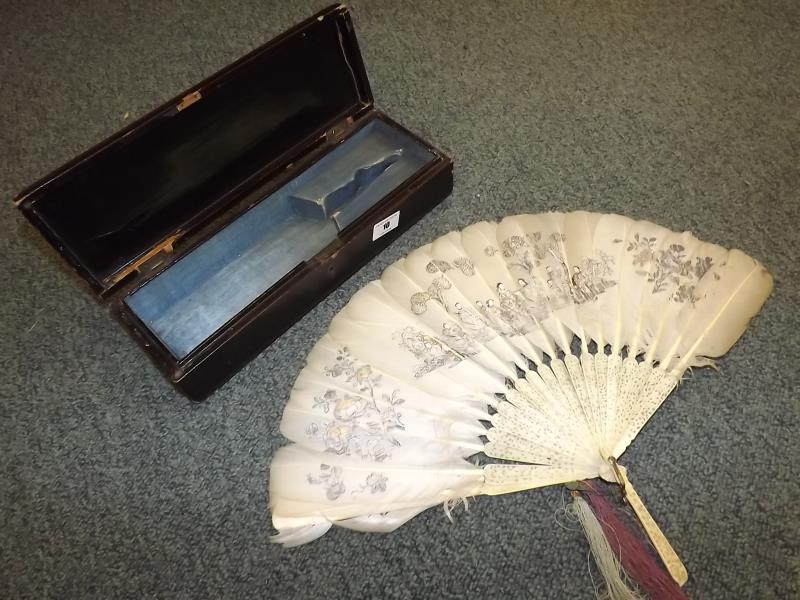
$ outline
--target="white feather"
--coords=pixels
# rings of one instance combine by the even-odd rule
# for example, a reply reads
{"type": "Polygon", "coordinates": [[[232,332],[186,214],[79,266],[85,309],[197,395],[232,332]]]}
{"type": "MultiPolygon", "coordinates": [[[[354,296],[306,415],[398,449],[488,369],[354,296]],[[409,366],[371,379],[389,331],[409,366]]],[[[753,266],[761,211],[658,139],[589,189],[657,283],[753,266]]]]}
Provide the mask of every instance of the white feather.
{"type": "Polygon", "coordinates": [[[280,430],[295,443],[277,452],[271,466],[270,501],[277,542],[292,546],[316,539],[333,524],[363,531],[391,531],[428,507],[480,494],[498,494],[599,476],[615,480],[610,460],[620,456],[677,384],[685,369],[724,355],[740,336],[772,290],[772,278],[759,263],[741,252],[702,242],[687,233],[674,233],[652,223],[615,215],[580,212],[513,216],[496,223],[482,222],[439,238],[389,267],[380,280],[366,285],[334,319],[327,334],[314,347],[290,395],[280,430]],[[469,460],[479,454],[513,463],[477,465],[469,460]]]}

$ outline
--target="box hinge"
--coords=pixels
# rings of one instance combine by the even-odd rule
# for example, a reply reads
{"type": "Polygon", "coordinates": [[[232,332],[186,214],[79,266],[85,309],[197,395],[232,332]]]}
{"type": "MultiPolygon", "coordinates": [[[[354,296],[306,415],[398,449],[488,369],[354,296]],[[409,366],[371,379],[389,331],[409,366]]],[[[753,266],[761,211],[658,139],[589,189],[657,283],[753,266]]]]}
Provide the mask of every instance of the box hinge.
{"type": "Polygon", "coordinates": [[[179,112],[184,110],[198,101],[202,98],[202,93],[198,90],[184,96],[181,100],[176,106],[176,110],[179,112]]]}
{"type": "Polygon", "coordinates": [[[339,141],[343,138],[354,121],[353,117],[350,116],[336,124],[325,132],[325,141],[328,143],[334,143],[339,141]]]}
{"type": "Polygon", "coordinates": [[[156,268],[165,262],[173,252],[173,246],[175,242],[181,235],[181,233],[176,233],[168,238],[135,261],[115,274],[111,281],[112,285],[117,283],[135,271],[142,273],[146,273],[156,268]]]}

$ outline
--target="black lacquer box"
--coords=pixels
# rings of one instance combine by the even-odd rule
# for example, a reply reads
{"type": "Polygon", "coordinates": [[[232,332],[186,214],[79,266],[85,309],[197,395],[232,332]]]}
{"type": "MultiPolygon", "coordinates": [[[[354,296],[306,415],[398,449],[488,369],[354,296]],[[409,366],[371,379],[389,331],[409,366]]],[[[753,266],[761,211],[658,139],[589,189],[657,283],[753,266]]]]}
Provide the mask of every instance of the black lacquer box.
{"type": "Polygon", "coordinates": [[[177,387],[191,398],[202,399],[217,388],[365,263],[452,191],[452,162],[446,155],[376,110],[348,10],[340,5],[328,8],[188,90],[30,187],[15,200],[20,209],[123,322],[177,387]]]}

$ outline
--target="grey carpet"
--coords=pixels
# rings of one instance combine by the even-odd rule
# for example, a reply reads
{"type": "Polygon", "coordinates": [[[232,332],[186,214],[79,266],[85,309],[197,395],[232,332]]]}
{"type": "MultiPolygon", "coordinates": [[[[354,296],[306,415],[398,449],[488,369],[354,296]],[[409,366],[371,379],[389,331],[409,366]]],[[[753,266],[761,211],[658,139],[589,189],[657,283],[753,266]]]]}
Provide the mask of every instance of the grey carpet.
{"type": "Polygon", "coordinates": [[[623,212],[747,251],[768,265],[776,277],[776,291],[744,337],[722,362],[721,372],[696,371],[645,428],[625,456],[639,491],[687,564],[691,577],[687,592],[694,598],[797,598],[800,593],[798,338],[800,183],[800,4],[793,2],[548,3],[356,2],[354,18],[378,107],[455,156],[455,191],[445,202],[320,305],[204,404],[193,404],[175,394],[127,335],[8,202],[21,188],[147,110],[322,7],[320,2],[48,2],[5,0],[0,9],[0,189],[5,200],[0,209],[0,597],[317,598],[592,598],[592,586],[582,534],[555,521],[566,495],[558,488],[478,500],[451,525],[439,509],[426,512],[390,536],[335,530],[309,546],[287,551],[268,544],[267,482],[269,458],[282,441],[277,429],[286,395],[309,349],[353,292],[410,249],[480,219],[555,208],[623,212]]]}

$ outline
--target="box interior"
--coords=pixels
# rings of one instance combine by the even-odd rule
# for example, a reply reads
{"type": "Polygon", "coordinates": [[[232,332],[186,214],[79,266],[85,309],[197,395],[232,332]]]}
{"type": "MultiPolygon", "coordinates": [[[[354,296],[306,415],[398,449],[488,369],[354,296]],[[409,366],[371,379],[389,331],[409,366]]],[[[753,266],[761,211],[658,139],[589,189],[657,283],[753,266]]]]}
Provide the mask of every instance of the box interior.
{"type": "Polygon", "coordinates": [[[246,307],[299,265],[313,257],[337,238],[339,232],[433,160],[435,155],[409,135],[384,121],[376,118],[284,186],[270,194],[245,213],[124,299],[125,303],[178,360],[183,359],[246,307]]]}
{"type": "Polygon", "coordinates": [[[171,101],[145,117],[131,129],[119,133],[24,192],[17,200],[29,219],[46,234],[63,256],[103,295],[111,291],[146,253],[175,234],[186,235],[226,210],[234,203],[241,185],[281,170],[284,165],[297,159],[318,142],[322,133],[350,116],[356,116],[372,105],[371,93],[346,8],[340,5],[322,12],[279,39],[260,48],[194,87],[180,102],[171,101]]]}

